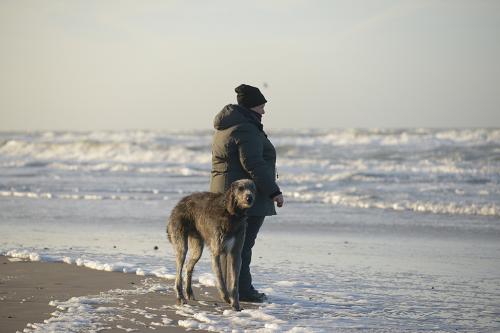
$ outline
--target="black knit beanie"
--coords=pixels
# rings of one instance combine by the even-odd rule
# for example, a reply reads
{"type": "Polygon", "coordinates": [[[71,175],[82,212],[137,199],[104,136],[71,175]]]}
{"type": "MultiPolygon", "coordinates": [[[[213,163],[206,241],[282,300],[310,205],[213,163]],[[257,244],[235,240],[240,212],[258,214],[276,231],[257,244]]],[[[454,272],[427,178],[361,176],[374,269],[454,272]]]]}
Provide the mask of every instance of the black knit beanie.
{"type": "Polygon", "coordinates": [[[237,100],[238,104],[245,107],[250,108],[261,105],[267,103],[267,101],[263,95],[258,88],[246,84],[242,84],[235,88],[235,92],[237,93],[237,100]]]}

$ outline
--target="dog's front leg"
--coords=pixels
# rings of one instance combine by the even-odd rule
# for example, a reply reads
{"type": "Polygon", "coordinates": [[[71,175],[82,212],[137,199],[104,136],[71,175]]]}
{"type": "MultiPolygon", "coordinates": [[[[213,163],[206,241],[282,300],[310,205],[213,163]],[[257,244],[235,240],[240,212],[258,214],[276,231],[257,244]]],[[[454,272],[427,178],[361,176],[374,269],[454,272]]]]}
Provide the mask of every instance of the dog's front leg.
{"type": "Polygon", "coordinates": [[[232,251],[227,255],[228,261],[228,285],[230,289],[229,291],[230,295],[231,303],[232,308],[236,311],[241,311],[239,300],[239,277],[241,266],[241,256],[240,251],[232,251]]]}
{"type": "Polygon", "coordinates": [[[212,269],[216,276],[220,295],[223,300],[228,303],[231,303],[228,294],[221,267],[220,259],[221,259],[219,253],[212,255],[212,269]]]}

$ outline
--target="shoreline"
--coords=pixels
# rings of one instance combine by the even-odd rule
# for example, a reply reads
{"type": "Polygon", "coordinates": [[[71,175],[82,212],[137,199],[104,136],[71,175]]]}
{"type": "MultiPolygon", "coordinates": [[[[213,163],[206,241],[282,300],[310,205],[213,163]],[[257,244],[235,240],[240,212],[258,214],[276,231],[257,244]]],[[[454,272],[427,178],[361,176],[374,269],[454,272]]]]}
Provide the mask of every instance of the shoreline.
{"type": "MultiPolygon", "coordinates": [[[[100,271],[67,263],[30,261],[0,255],[0,332],[29,332],[41,326],[56,331],[63,331],[67,329],[85,330],[90,328],[105,332],[139,331],[144,332],[184,332],[188,331],[207,332],[189,327],[189,319],[182,315],[184,309],[175,305],[175,293],[171,282],[157,277],[148,277],[125,273],[100,271]]],[[[212,312],[227,310],[229,307],[219,301],[215,289],[199,285],[194,287],[198,301],[190,301],[188,309],[212,312]]]]}

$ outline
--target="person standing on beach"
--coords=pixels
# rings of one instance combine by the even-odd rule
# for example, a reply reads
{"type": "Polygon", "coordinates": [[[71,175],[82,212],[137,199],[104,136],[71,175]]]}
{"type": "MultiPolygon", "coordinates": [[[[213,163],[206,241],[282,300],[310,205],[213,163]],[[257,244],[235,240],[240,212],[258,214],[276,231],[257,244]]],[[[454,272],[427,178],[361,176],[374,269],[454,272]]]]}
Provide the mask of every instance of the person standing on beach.
{"type": "MultiPolygon", "coordinates": [[[[216,116],[214,120],[215,131],[212,144],[212,165],[210,187],[211,192],[224,193],[233,181],[240,179],[251,179],[256,183],[257,193],[254,204],[248,211],[247,228],[242,253],[242,262],[239,280],[239,297],[241,301],[254,302],[262,302],[266,300],[266,295],[257,291],[253,286],[250,266],[252,251],[258,232],[263,223],[266,216],[277,215],[274,205],[275,201],[278,207],[283,207],[284,199],[279,187],[276,182],[276,151],[263,129],[262,118],[267,101],[258,88],[243,83],[234,89],[237,94],[237,105],[233,104],[226,105],[216,116]]],[[[225,258],[220,258],[223,265],[223,272],[226,272],[225,265],[225,258]]]]}

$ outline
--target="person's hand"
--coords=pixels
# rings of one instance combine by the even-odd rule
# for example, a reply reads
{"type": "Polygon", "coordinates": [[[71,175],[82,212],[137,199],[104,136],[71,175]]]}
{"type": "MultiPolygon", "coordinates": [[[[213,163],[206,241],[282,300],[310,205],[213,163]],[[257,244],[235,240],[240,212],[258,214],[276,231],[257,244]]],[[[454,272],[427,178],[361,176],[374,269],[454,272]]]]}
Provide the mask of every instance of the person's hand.
{"type": "Polygon", "coordinates": [[[280,195],[275,196],[272,200],[277,203],[277,207],[282,207],[284,203],[284,199],[282,194],[278,194],[280,195]]]}

